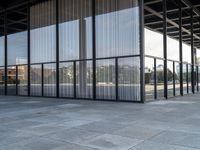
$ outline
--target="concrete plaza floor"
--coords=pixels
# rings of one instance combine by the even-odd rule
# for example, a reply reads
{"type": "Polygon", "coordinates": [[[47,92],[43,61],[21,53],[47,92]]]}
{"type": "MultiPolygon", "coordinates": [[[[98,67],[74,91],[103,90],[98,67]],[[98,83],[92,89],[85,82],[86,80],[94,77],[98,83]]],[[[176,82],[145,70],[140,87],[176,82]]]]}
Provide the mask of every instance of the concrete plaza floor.
{"type": "Polygon", "coordinates": [[[70,100],[59,99],[39,98],[15,97],[8,96],[6,97],[0,97],[0,149],[3,150],[83,150],[94,150],[98,149],[103,150],[193,150],[200,149],[200,95],[192,95],[190,96],[173,98],[173,99],[165,101],[157,101],[145,104],[126,103],[106,102],[92,101],[70,100]]]}

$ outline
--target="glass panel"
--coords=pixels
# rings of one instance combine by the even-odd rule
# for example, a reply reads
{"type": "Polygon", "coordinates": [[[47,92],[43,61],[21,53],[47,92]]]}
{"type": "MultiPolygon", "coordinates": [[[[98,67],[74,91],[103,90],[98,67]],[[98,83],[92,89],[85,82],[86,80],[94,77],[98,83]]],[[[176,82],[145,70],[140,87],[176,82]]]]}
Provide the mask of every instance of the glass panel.
{"type": "Polygon", "coordinates": [[[27,77],[28,73],[27,75],[28,71],[28,66],[26,65],[22,65],[24,66],[18,66],[18,83],[17,81],[18,85],[18,95],[27,95],[28,93],[28,75],[27,77]]]}
{"type": "Polygon", "coordinates": [[[157,97],[160,98],[164,98],[164,64],[163,60],[157,60],[157,64],[156,69],[157,73],[156,71],[157,77],[157,97]]]}
{"type": "Polygon", "coordinates": [[[0,95],[4,95],[5,93],[5,69],[4,71],[5,68],[4,67],[0,67],[0,95]]]}
{"type": "Polygon", "coordinates": [[[60,55],[60,61],[84,59],[91,58],[92,58],[92,6],[92,1],[90,0],[59,0],[59,35],[60,55]]]}
{"type": "Polygon", "coordinates": [[[119,56],[130,55],[139,54],[139,42],[140,44],[139,37],[139,21],[139,7],[138,0],[97,0],[95,1],[96,7],[96,54],[97,58],[104,57],[119,56]]]}
{"type": "Polygon", "coordinates": [[[4,56],[5,54],[5,49],[4,44],[5,40],[4,36],[1,35],[1,32],[0,34],[0,66],[4,66],[5,62],[4,56]]]}
{"type": "Polygon", "coordinates": [[[31,65],[30,74],[30,79],[31,87],[30,85],[31,96],[42,96],[42,68],[41,70],[42,66],[43,65],[31,65]]]}
{"type": "Polygon", "coordinates": [[[30,16],[31,34],[30,36],[31,40],[30,44],[31,50],[31,63],[50,62],[54,62],[56,59],[56,24],[55,26],[56,20],[56,7],[55,9],[56,4],[56,0],[48,0],[32,6],[31,5],[30,12],[30,16]]]}
{"type": "Polygon", "coordinates": [[[200,90],[200,66],[198,66],[198,87],[200,90]]]}
{"type": "Polygon", "coordinates": [[[97,60],[96,63],[96,97],[99,99],[116,99],[116,92],[115,94],[116,88],[116,83],[115,66],[115,60],[113,59],[108,59],[106,60],[97,60]]]}
{"type": "Polygon", "coordinates": [[[7,91],[8,95],[16,95],[16,82],[17,84],[16,79],[16,66],[10,66],[12,67],[8,67],[7,70],[7,80],[8,78],[7,85],[7,91]]]}
{"type": "Polygon", "coordinates": [[[155,90],[154,89],[154,59],[150,58],[147,58],[146,56],[145,61],[145,81],[146,99],[147,101],[150,100],[154,99],[155,95],[154,94],[155,90]]]}
{"type": "Polygon", "coordinates": [[[185,64],[183,64],[183,94],[187,94],[187,65],[185,64]]]}
{"type": "Polygon", "coordinates": [[[74,67],[73,62],[68,62],[70,63],[60,63],[59,75],[60,85],[59,84],[60,88],[60,97],[74,97],[74,67]]]}
{"type": "Polygon", "coordinates": [[[180,64],[179,63],[175,63],[175,89],[176,95],[180,95],[180,64]]]}
{"type": "Polygon", "coordinates": [[[25,64],[27,64],[27,46],[28,48],[27,43],[27,31],[23,32],[20,32],[13,34],[8,35],[8,65],[25,64]]]}
{"type": "Polygon", "coordinates": [[[119,71],[118,78],[118,91],[119,99],[122,100],[130,100],[139,101],[140,99],[140,63],[140,59],[135,57],[131,57],[129,58],[122,58],[118,59],[118,73],[119,71]]]}
{"type": "MultiPolygon", "coordinates": [[[[171,24],[167,24],[167,58],[171,60],[174,60],[179,61],[179,27],[172,26],[171,24]]],[[[170,11],[172,8],[173,5],[173,9],[177,9],[178,11],[179,7],[178,2],[175,0],[167,0],[167,10],[170,10],[168,11],[167,12],[167,18],[174,18],[175,13],[172,11],[170,11]]],[[[170,83],[169,83],[168,88],[168,95],[169,97],[173,96],[172,88],[170,83]],[[170,92],[169,90],[170,88],[170,92]]],[[[179,13],[177,10],[177,19],[178,17],[178,13],[179,13]]],[[[178,24],[178,19],[177,22],[178,24]]],[[[169,82],[171,81],[167,81],[169,82]]],[[[171,67],[171,64],[170,65],[171,67]]]]}
{"type": "Polygon", "coordinates": [[[43,69],[44,75],[44,96],[55,97],[56,95],[56,65],[55,63],[53,64],[44,64],[44,71],[43,69]]]}
{"type": "Polygon", "coordinates": [[[79,61],[78,63],[77,61],[76,68],[76,82],[77,84],[76,83],[77,97],[80,98],[93,98],[93,72],[92,61],[79,61]]]}
{"type": "Polygon", "coordinates": [[[167,80],[168,84],[168,97],[173,97],[174,96],[173,93],[174,95],[173,90],[174,89],[173,86],[174,86],[173,83],[173,77],[174,79],[173,75],[174,77],[173,68],[173,62],[169,61],[167,62],[168,64],[167,65],[168,69],[167,73],[168,81],[167,80]]]}
{"type": "Polygon", "coordinates": [[[192,81],[191,79],[192,75],[191,77],[192,72],[192,68],[191,65],[188,65],[188,86],[189,90],[188,88],[190,94],[191,92],[192,94],[192,81]]]}

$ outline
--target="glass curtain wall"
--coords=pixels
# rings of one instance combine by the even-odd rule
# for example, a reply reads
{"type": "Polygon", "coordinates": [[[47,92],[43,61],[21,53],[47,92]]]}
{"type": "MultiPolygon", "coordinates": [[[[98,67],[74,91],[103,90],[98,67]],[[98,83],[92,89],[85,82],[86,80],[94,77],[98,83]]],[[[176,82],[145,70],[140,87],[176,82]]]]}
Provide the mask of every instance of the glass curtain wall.
{"type": "Polygon", "coordinates": [[[5,93],[5,56],[4,58],[5,54],[5,44],[4,29],[4,15],[2,14],[0,14],[0,24],[2,25],[0,29],[0,95],[4,95],[5,93]]]}
{"type": "Polygon", "coordinates": [[[30,57],[31,67],[31,88],[30,86],[31,95],[38,96],[47,96],[52,97],[56,96],[56,86],[55,82],[56,78],[55,72],[56,50],[56,0],[47,0],[45,1],[40,1],[40,3],[33,4],[30,8],[30,29],[31,27],[30,36],[30,53],[31,59],[30,57]],[[45,78],[42,80],[40,79],[43,77],[45,78]],[[36,78],[39,80],[35,81],[35,79],[36,78]],[[43,80],[43,84],[42,86],[42,82],[43,80]]]}
{"type": "Polygon", "coordinates": [[[97,99],[118,99],[133,100],[137,101],[140,100],[138,96],[140,92],[140,84],[138,84],[140,80],[138,73],[138,68],[140,68],[140,63],[136,64],[138,58],[134,57],[131,57],[126,59],[118,59],[118,57],[138,55],[140,54],[140,42],[139,37],[140,33],[139,18],[139,5],[138,0],[96,0],[95,3],[95,14],[96,44],[96,93],[97,99]],[[126,66],[126,70],[123,75],[121,71],[126,63],[128,59],[130,59],[130,66],[126,66]],[[135,78],[127,77],[124,82],[121,76],[126,76],[126,72],[130,72],[135,78]],[[121,93],[125,88],[127,91],[127,95],[121,93]],[[129,93],[132,89],[135,96],[133,96],[129,93]],[[115,57],[110,59],[109,57],[115,57]],[[133,69],[135,70],[133,73],[133,69]]]}
{"type": "Polygon", "coordinates": [[[27,30],[28,26],[27,19],[27,14],[28,10],[26,6],[21,6],[7,11],[7,24],[6,22],[7,29],[7,63],[8,67],[7,72],[8,77],[7,78],[7,94],[10,95],[26,95],[28,94],[27,83],[28,79],[27,78],[27,67],[25,67],[27,64],[27,53],[28,49],[27,42],[27,35],[28,37],[27,30]],[[18,72],[18,65],[24,65],[24,67],[19,67],[20,71],[20,75],[18,72]],[[20,87],[19,90],[21,91],[18,91],[18,87],[20,87]]]}
{"type": "MultiPolygon", "coordinates": [[[[8,95],[28,95],[30,90],[30,96],[40,96],[53,97],[57,96],[69,98],[77,98],[92,99],[96,95],[95,99],[135,101],[140,101],[141,96],[140,73],[141,69],[140,62],[140,17],[139,0],[46,0],[30,1],[29,9],[26,5],[21,5],[12,9],[8,9],[6,26],[7,28],[7,75],[8,79],[7,86],[7,91],[8,95]],[[57,89],[57,74],[59,74],[59,89],[57,89]],[[30,81],[28,83],[29,75],[30,70],[30,81]],[[28,84],[30,82],[30,89],[28,84]]],[[[0,94],[4,94],[5,66],[4,54],[5,50],[4,25],[4,16],[0,15],[1,19],[0,22],[2,25],[0,35],[0,94]]]]}
{"type": "Polygon", "coordinates": [[[58,0],[59,4],[59,41],[60,75],[60,97],[67,97],[88,98],[93,98],[93,86],[92,82],[93,80],[92,75],[93,77],[92,58],[93,54],[92,33],[92,0],[58,0]]]}
{"type": "MultiPolygon", "coordinates": [[[[169,61],[167,61],[167,75],[168,93],[168,97],[172,97],[177,95],[180,91],[181,90],[176,88],[176,86],[180,86],[180,82],[178,77],[177,79],[175,68],[174,63],[176,63],[180,61],[180,57],[179,52],[180,51],[179,44],[179,39],[178,41],[179,33],[178,35],[176,34],[180,32],[179,31],[179,27],[169,24],[167,24],[167,59],[171,60],[169,61]]],[[[171,10],[173,5],[173,9],[177,9],[178,11],[179,7],[178,1],[174,0],[167,0],[167,10],[171,10]]],[[[170,19],[179,18],[178,13],[179,12],[173,11],[167,11],[167,18],[170,19]]],[[[179,22],[179,20],[177,20],[177,25],[179,22]]]]}

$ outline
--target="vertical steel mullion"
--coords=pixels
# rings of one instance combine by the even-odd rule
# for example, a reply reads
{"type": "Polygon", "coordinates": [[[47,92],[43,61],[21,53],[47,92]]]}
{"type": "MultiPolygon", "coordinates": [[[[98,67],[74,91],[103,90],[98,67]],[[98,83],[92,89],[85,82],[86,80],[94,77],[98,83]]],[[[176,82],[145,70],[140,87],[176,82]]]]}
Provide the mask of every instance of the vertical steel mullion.
{"type": "Polygon", "coordinates": [[[157,99],[157,70],[156,66],[157,66],[156,58],[154,58],[154,98],[157,99]]]}
{"type": "Polygon", "coordinates": [[[58,0],[56,0],[56,97],[59,98],[59,93],[60,95],[59,88],[59,82],[60,84],[59,79],[59,4],[58,0]]]}
{"type": "Polygon", "coordinates": [[[141,84],[140,88],[141,87],[140,89],[141,93],[140,91],[141,95],[140,98],[142,103],[144,103],[146,101],[145,96],[145,68],[144,66],[145,62],[144,47],[144,38],[145,40],[144,30],[145,26],[144,25],[144,0],[139,0],[140,4],[139,6],[140,10],[139,16],[140,20],[140,30],[139,28],[140,32],[140,69],[141,67],[140,72],[140,86],[141,84]]]}
{"type": "Polygon", "coordinates": [[[74,61],[73,64],[73,74],[74,82],[73,87],[74,85],[74,98],[77,98],[76,85],[76,81],[77,83],[76,78],[76,61],[74,61]]]}
{"type": "Polygon", "coordinates": [[[180,66],[179,64],[180,68],[180,95],[183,96],[183,53],[182,48],[183,50],[182,46],[183,48],[182,43],[182,2],[181,0],[177,1],[179,2],[179,56],[180,66]]]}
{"type": "Polygon", "coordinates": [[[18,66],[16,64],[16,95],[18,95],[18,66]]]}
{"type": "Polygon", "coordinates": [[[175,78],[175,62],[173,60],[173,96],[176,96],[176,86],[174,85],[176,85],[175,81],[176,83],[175,78]]]}
{"type": "Polygon", "coordinates": [[[167,73],[168,75],[167,70],[167,3],[166,5],[167,0],[164,0],[162,1],[163,5],[163,46],[164,62],[164,96],[167,100],[168,96],[168,94],[167,89],[168,91],[167,78],[167,73]]]}
{"type": "Polygon", "coordinates": [[[119,96],[118,92],[119,88],[118,89],[119,84],[118,83],[119,76],[118,72],[119,74],[118,67],[118,58],[115,58],[115,69],[116,83],[116,100],[119,100],[119,96]]]}
{"type": "Polygon", "coordinates": [[[96,97],[96,17],[95,19],[96,13],[96,7],[95,0],[91,0],[92,2],[92,36],[93,52],[93,98],[95,101],[96,97]]]}
{"type": "Polygon", "coordinates": [[[41,64],[41,70],[42,82],[41,80],[42,84],[41,82],[42,90],[42,96],[44,96],[44,64],[41,64]]]}
{"type": "Polygon", "coordinates": [[[5,46],[4,49],[5,47],[5,52],[4,56],[5,58],[4,59],[5,63],[4,61],[5,65],[4,79],[5,81],[5,95],[7,95],[7,87],[8,79],[7,74],[8,76],[7,69],[8,71],[7,66],[7,10],[5,10],[4,15],[4,42],[5,46]]]}

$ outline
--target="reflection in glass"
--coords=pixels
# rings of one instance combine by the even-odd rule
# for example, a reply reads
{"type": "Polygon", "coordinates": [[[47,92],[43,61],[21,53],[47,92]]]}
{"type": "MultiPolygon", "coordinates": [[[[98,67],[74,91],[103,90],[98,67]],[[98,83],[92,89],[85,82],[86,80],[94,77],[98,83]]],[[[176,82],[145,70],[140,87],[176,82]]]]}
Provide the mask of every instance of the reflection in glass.
{"type": "Polygon", "coordinates": [[[5,47],[4,46],[5,40],[4,36],[1,36],[0,34],[0,66],[2,66],[3,67],[5,63],[4,55],[5,53],[5,47]]]}
{"type": "Polygon", "coordinates": [[[155,59],[151,58],[146,57],[145,60],[145,86],[146,100],[150,100],[154,99],[155,96],[154,93],[155,92],[154,87],[155,84],[153,83],[155,82],[154,79],[154,60],[155,59]]]}
{"type": "Polygon", "coordinates": [[[76,63],[76,85],[77,97],[80,98],[92,98],[93,96],[93,72],[92,61],[80,61],[76,63]]]}
{"type": "Polygon", "coordinates": [[[27,75],[28,71],[28,66],[26,65],[21,65],[23,66],[18,66],[18,82],[17,80],[18,88],[18,95],[27,95],[28,93],[28,73],[27,75]]]}
{"type": "Polygon", "coordinates": [[[192,93],[192,81],[191,77],[193,76],[191,76],[192,72],[192,69],[191,65],[188,65],[188,92],[191,93],[192,93]]]}
{"type": "Polygon", "coordinates": [[[17,85],[16,76],[16,66],[11,66],[7,68],[7,91],[8,95],[16,95],[16,83],[17,85]]]}
{"type": "Polygon", "coordinates": [[[179,96],[180,94],[180,63],[175,63],[175,92],[176,96],[179,96]]]}
{"type": "Polygon", "coordinates": [[[140,63],[140,59],[135,57],[133,58],[122,58],[118,59],[118,72],[119,70],[118,79],[118,91],[119,99],[122,100],[132,100],[139,101],[140,99],[140,63]]]}
{"type": "Polygon", "coordinates": [[[187,72],[187,64],[183,64],[183,94],[187,94],[187,78],[188,80],[187,75],[188,77],[187,72]]]}
{"type": "Polygon", "coordinates": [[[60,97],[74,97],[74,67],[73,62],[68,62],[70,63],[60,63],[59,68],[60,66],[59,71],[59,76],[60,84],[59,82],[60,86],[59,84],[60,92],[60,97]]]}
{"type": "Polygon", "coordinates": [[[5,73],[4,69],[6,69],[4,67],[0,67],[0,95],[4,95],[5,91],[3,90],[5,90],[4,85],[5,87],[5,73]]]}
{"type": "Polygon", "coordinates": [[[96,54],[97,58],[104,57],[120,56],[129,55],[139,54],[139,13],[138,0],[97,0],[95,1],[96,7],[96,54]]]}
{"type": "Polygon", "coordinates": [[[157,83],[157,97],[160,98],[164,98],[164,64],[163,60],[159,60],[157,59],[156,73],[157,83]]]}
{"type": "Polygon", "coordinates": [[[173,66],[173,62],[169,61],[166,63],[168,63],[167,66],[168,67],[167,70],[167,74],[168,82],[167,80],[168,88],[168,97],[173,97],[174,95],[173,91],[174,89],[173,85],[174,77],[173,66]]]}
{"type": "Polygon", "coordinates": [[[116,83],[115,66],[115,60],[113,59],[108,59],[106,60],[97,60],[96,63],[96,97],[99,99],[115,99],[116,97],[115,88],[116,90],[116,83]]]}
{"type": "Polygon", "coordinates": [[[31,96],[42,96],[42,65],[31,65],[30,74],[30,81],[31,85],[30,86],[30,90],[31,96]]]}
{"type": "Polygon", "coordinates": [[[44,68],[43,71],[44,75],[43,77],[44,79],[43,78],[44,82],[44,96],[53,97],[57,96],[56,95],[56,64],[54,63],[52,64],[44,64],[44,68]]]}
{"type": "Polygon", "coordinates": [[[85,59],[92,58],[92,5],[92,1],[90,0],[59,0],[59,39],[60,57],[60,61],[73,60],[85,59]]]}
{"type": "Polygon", "coordinates": [[[27,64],[27,46],[28,48],[27,43],[27,31],[23,32],[20,32],[8,35],[7,39],[8,45],[7,44],[8,48],[8,65],[14,65],[23,64],[27,64]]]}
{"type": "Polygon", "coordinates": [[[30,17],[31,33],[30,37],[31,41],[30,43],[31,51],[31,63],[50,62],[52,62],[56,60],[56,24],[55,26],[56,20],[56,10],[55,5],[56,0],[48,0],[32,6],[31,5],[30,12],[30,17]]]}

